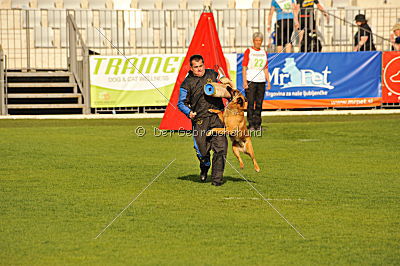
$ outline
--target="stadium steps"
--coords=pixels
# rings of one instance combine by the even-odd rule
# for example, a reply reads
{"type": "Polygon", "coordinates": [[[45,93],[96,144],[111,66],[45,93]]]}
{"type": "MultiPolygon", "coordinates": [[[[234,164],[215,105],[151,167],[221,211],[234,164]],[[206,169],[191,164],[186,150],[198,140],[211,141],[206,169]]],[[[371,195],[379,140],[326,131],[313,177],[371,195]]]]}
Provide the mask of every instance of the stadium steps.
{"type": "Polygon", "coordinates": [[[33,105],[26,104],[22,105],[16,104],[9,104],[8,107],[10,109],[50,109],[69,108],[83,108],[83,105],[81,104],[31,104],[33,105]]]}
{"type": "Polygon", "coordinates": [[[43,83],[10,83],[8,84],[8,88],[39,88],[37,87],[46,88],[65,87],[65,88],[69,87],[73,87],[75,91],[76,89],[76,84],[74,83],[45,83],[41,82],[43,83]]]}
{"type": "Polygon", "coordinates": [[[82,94],[78,91],[78,87],[74,80],[72,73],[59,71],[57,72],[7,72],[6,78],[7,96],[7,108],[9,114],[81,114],[84,108],[82,94]]]}
{"type": "Polygon", "coordinates": [[[81,94],[59,93],[52,93],[48,94],[44,93],[26,94],[22,93],[18,93],[16,94],[8,94],[8,98],[10,99],[11,98],[81,98],[81,94]]]}

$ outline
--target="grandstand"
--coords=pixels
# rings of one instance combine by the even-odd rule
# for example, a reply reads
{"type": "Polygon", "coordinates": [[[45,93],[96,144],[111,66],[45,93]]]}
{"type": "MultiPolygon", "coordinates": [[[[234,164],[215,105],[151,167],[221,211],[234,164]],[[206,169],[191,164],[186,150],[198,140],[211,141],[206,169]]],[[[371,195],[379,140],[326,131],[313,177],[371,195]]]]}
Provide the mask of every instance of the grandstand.
{"type": "MultiPolygon", "coordinates": [[[[7,109],[2,112],[10,114],[23,113],[64,112],[70,113],[81,112],[89,113],[102,110],[91,110],[89,104],[87,59],[89,54],[118,55],[116,47],[125,54],[143,54],[186,53],[196,26],[197,20],[202,12],[202,5],[201,1],[177,0],[44,0],[11,0],[1,1],[0,20],[0,42],[5,59],[5,86],[7,109]]],[[[356,30],[352,25],[354,16],[359,13],[365,13],[376,36],[375,40],[378,50],[385,51],[391,48],[388,40],[391,27],[400,20],[400,9],[395,0],[324,0],[323,4],[331,16],[328,24],[321,14],[317,13],[318,33],[323,44],[323,52],[343,52],[352,51],[352,39],[356,30]]],[[[249,45],[252,33],[261,30],[267,37],[266,24],[271,0],[214,0],[212,6],[223,51],[230,53],[241,53],[249,45]]],[[[164,107],[154,107],[146,110],[162,111],[164,107]]],[[[264,42],[265,48],[270,51],[274,50],[264,42]]],[[[126,110],[131,111],[139,110],[137,106],[126,110]]]]}

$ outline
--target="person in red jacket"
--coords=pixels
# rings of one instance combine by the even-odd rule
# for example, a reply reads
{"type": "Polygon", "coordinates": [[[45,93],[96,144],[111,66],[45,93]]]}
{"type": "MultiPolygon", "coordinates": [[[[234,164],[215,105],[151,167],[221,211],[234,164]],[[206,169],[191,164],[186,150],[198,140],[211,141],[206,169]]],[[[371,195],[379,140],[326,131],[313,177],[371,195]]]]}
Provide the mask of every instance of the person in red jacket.
{"type": "Polygon", "coordinates": [[[262,107],[265,91],[266,83],[268,83],[267,89],[270,89],[269,75],[268,71],[267,52],[261,49],[261,47],[263,40],[263,34],[259,32],[253,33],[253,47],[248,48],[245,52],[242,64],[243,86],[246,91],[246,96],[248,101],[247,114],[247,118],[250,130],[261,129],[261,121],[262,123],[261,115],[262,107]]]}

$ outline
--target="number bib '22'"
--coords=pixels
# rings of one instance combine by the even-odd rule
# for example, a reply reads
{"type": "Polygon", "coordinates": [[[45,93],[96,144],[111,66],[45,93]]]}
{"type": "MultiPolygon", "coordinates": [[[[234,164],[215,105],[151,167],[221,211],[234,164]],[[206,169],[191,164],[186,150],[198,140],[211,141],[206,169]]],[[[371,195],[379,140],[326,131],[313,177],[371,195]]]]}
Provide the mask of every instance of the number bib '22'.
{"type": "Polygon", "coordinates": [[[251,80],[254,82],[266,82],[265,75],[263,70],[266,66],[267,62],[267,55],[265,51],[263,50],[256,50],[252,48],[249,48],[250,52],[249,53],[249,60],[247,74],[247,80],[251,80]]]}

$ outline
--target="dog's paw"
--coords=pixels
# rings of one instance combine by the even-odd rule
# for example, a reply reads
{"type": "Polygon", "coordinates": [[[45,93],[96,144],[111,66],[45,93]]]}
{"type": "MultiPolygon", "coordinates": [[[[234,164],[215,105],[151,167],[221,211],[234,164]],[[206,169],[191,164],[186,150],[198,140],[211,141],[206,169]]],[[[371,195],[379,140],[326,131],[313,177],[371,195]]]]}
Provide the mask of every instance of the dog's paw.
{"type": "Polygon", "coordinates": [[[240,163],[240,168],[243,169],[244,167],[244,163],[240,163]]]}
{"type": "Polygon", "coordinates": [[[258,172],[260,172],[260,168],[259,167],[255,167],[255,171],[258,172]]]}
{"type": "Polygon", "coordinates": [[[214,109],[208,109],[208,112],[212,113],[216,113],[217,114],[221,112],[220,110],[214,109]]]}

